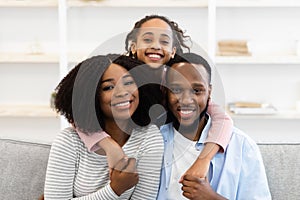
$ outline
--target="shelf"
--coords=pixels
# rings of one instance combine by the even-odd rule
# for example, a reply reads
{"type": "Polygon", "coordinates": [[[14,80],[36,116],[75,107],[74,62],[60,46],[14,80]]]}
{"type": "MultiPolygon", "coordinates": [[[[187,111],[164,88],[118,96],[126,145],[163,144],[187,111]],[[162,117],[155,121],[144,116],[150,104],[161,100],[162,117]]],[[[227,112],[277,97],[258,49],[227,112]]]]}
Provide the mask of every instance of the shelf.
{"type": "Polygon", "coordinates": [[[267,56],[216,56],[215,60],[216,64],[300,64],[300,56],[293,55],[277,56],[269,56],[265,55],[267,56]]]}
{"type": "Polygon", "coordinates": [[[217,0],[216,2],[216,6],[220,8],[252,8],[250,7],[259,8],[276,8],[289,7],[293,8],[296,7],[300,7],[300,2],[296,0],[288,0],[284,1],[274,0],[217,0]]]}
{"type": "Polygon", "coordinates": [[[192,7],[190,8],[199,7],[207,8],[208,4],[207,0],[163,0],[165,1],[157,0],[148,1],[134,0],[96,0],[92,1],[84,0],[68,0],[67,3],[69,7],[147,7],[181,7],[192,7]]]}
{"type": "Polygon", "coordinates": [[[23,8],[30,7],[36,7],[40,8],[45,7],[57,7],[58,5],[58,1],[56,0],[40,0],[42,1],[36,0],[0,0],[0,8],[3,7],[19,7],[23,8]]]}
{"type": "Polygon", "coordinates": [[[0,63],[57,63],[59,60],[59,56],[54,54],[35,54],[17,53],[0,53],[0,63]]]}
{"type": "Polygon", "coordinates": [[[50,106],[44,105],[0,105],[0,117],[57,117],[58,115],[50,106]]]}
{"type": "Polygon", "coordinates": [[[280,110],[276,114],[262,115],[264,114],[256,115],[250,115],[244,114],[246,115],[236,114],[231,113],[233,112],[227,111],[232,118],[233,119],[268,119],[282,119],[295,120],[299,120],[300,118],[300,111],[292,110],[280,110]]]}
{"type": "MultiPolygon", "coordinates": [[[[0,64],[3,63],[58,63],[59,61],[59,55],[57,54],[35,54],[17,53],[0,53],[0,64]]],[[[70,53],[68,58],[70,63],[76,63],[81,61],[85,59],[87,56],[83,54],[77,53],[70,53]]]]}

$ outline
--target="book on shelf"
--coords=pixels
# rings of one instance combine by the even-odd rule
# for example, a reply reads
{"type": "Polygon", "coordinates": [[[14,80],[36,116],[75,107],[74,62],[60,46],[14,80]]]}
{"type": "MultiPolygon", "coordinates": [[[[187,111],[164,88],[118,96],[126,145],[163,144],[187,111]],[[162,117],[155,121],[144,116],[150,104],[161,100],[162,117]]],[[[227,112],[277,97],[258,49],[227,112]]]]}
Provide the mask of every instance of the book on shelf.
{"type": "Polygon", "coordinates": [[[229,111],[235,114],[255,115],[266,115],[275,114],[277,113],[277,109],[272,105],[267,103],[246,102],[233,102],[228,104],[229,111]]]}

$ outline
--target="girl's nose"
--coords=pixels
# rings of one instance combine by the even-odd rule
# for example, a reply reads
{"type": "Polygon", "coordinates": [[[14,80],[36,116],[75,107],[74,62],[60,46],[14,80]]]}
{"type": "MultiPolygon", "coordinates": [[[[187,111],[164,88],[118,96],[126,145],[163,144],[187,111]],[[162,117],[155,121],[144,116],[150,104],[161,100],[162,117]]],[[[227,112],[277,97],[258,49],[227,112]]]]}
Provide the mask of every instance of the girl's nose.
{"type": "Polygon", "coordinates": [[[151,44],[151,48],[156,50],[160,50],[161,48],[160,42],[158,41],[153,41],[151,44]]]}

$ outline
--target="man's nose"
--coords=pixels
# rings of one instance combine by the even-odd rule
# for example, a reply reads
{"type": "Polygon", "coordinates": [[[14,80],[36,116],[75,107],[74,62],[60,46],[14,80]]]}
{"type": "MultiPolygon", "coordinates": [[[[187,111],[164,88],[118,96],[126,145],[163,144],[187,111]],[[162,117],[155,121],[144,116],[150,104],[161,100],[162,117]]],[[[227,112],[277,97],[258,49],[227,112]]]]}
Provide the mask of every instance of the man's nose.
{"type": "Polygon", "coordinates": [[[180,99],[180,103],[184,104],[188,104],[193,103],[193,96],[190,90],[185,90],[182,94],[180,99]]]}

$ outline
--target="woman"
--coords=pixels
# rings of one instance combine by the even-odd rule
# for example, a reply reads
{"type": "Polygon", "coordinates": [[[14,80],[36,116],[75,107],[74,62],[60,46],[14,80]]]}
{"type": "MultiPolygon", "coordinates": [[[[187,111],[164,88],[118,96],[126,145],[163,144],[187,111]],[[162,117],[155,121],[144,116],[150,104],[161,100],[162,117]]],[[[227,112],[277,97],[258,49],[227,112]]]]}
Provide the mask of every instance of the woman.
{"type": "Polygon", "coordinates": [[[150,120],[148,116],[144,114],[149,101],[142,98],[144,91],[137,87],[134,76],[128,72],[141,63],[126,56],[108,55],[110,56],[97,56],[87,59],[75,67],[58,85],[55,106],[58,112],[65,116],[73,126],[62,131],[52,145],[47,168],[45,187],[45,199],[131,199],[156,199],[158,190],[163,151],[163,141],[157,126],[149,124],[150,120]],[[93,132],[99,128],[99,124],[108,135],[121,147],[128,157],[120,160],[113,169],[109,170],[107,160],[102,149],[90,153],[78,136],[78,131],[87,132],[93,132]]]}

